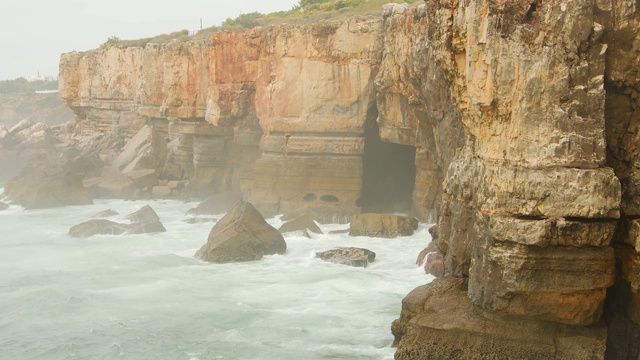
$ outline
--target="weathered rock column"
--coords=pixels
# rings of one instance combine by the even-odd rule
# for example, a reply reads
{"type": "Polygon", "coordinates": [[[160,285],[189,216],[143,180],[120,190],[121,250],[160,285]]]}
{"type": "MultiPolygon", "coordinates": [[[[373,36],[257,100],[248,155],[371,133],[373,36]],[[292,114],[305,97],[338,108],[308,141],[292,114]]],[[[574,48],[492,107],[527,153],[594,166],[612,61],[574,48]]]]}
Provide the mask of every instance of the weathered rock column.
{"type": "Polygon", "coordinates": [[[403,15],[407,24],[421,11],[434,15],[420,19],[426,29],[429,51],[451,84],[451,98],[460,113],[465,132],[465,145],[449,166],[444,183],[437,244],[444,258],[446,274],[463,279],[460,283],[437,280],[424,291],[405,299],[402,318],[393,325],[399,344],[397,358],[414,358],[417,353],[430,358],[443,358],[444,354],[459,354],[448,358],[482,358],[491,354],[518,354],[524,358],[603,358],[606,332],[600,321],[607,289],[615,280],[614,252],[610,244],[620,213],[621,186],[612,169],[605,166],[604,70],[607,46],[602,39],[603,27],[594,20],[596,9],[592,1],[572,0],[549,2],[478,0],[469,2],[432,1],[403,15]],[[428,321],[429,313],[445,312],[456,300],[461,308],[470,309],[445,329],[428,321]],[[565,324],[550,341],[531,346],[536,336],[527,337],[549,324],[565,324]],[[518,340],[501,341],[500,329],[513,327],[523,334],[518,340]],[[458,345],[450,341],[457,336],[469,339],[458,345]],[[450,294],[466,291],[467,297],[450,294]],[[577,336],[564,337],[567,331],[577,336]],[[584,325],[596,330],[590,333],[584,325]]]}

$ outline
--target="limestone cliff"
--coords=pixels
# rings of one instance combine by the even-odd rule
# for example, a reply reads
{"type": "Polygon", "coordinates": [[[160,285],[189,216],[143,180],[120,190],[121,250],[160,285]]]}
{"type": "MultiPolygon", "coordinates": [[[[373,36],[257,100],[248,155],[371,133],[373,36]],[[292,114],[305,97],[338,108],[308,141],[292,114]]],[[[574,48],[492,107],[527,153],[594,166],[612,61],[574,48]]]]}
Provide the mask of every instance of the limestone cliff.
{"type": "Polygon", "coordinates": [[[447,275],[405,297],[401,317],[393,324],[398,359],[437,358],[605,358],[638,358],[640,334],[639,236],[640,190],[638,119],[640,8],[631,0],[430,0],[418,6],[385,4],[381,17],[360,17],[301,26],[279,25],[243,33],[215,33],[208,41],[149,45],[142,48],[106,48],[62,55],[60,67],[60,92],[77,117],[79,134],[119,131],[130,136],[147,124],[169,143],[157,172],[161,178],[188,179],[204,192],[239,190],[266,216],[305,208],[317,220],[340,220],[363,211],[410,211],[423,220],[439,218],[434,236],[438,251],[427,258],[447,275]]]}
{"type": "Polygon", "coordinates": [[[303,207],[319,221],[345,221],[361,211],[412,211],[422,219],[435,219],[444,171],[461,139],[461,128],[458,114],[445,94],[448,83],[431,63],[405,51],[403,44],[416,34],[399,34],[397,42],[385,41],[381,17],[356,17],[342,21],[327,21],[305,26],[282,25],[255,29],[245,33],[221,32],[204,41],[127,48],[107,47],[83,53],[63,54],[60,65],[60,90],[63,98],[76,114],[78,134],[120,132],[130,137],[148,123],[170,143],[165,170],[159,163],[158,175],[169,180],[189,179],[203,193],[238,189],[266,215],[296,211],[303,207]],[[436,82],[412,80],[424,76],[437,76],[436,82]],[[415,60],[417,65],[409,70],[404,61],[415,60]],[[424,102],[422,94],[438,96],[424,102]],[[397,78],[408,71],[412,72],[409,77],[397,78]],[[403,114],[410,97],[411,107],[403,114]],[[394,57],[382,55],[396,52],[394,57]]]}

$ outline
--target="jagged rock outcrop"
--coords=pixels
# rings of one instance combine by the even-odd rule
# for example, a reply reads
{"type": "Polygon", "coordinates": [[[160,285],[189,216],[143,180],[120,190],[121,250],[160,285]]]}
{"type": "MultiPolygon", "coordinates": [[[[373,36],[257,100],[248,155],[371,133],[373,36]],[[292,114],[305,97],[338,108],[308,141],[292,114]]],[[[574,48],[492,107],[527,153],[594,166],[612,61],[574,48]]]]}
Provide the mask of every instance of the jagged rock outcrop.
{"type": "MultiPolygon", "coordinates": [[[[612,239],[624,239],[617,224],[631,188],[617,175],[622,171],[610,160],[611,145],[620,146],[624,125],[618,126],[616,142],[611,140],[610,124],[629,117],[613,118],[610,97],[605,81],[617,72],[618,58],[635,58],[635,51],[616,44],[612,32],[622,28],[629,32],[634,25],[634,5],[627,1],[570,1],[548,2],[479,0],[467,2],[431,1],[401,13],[390,14],[384,24],[407,23],[423,30],[434,61],[450,83],[449,96],[461,116],[465,134],[465,146],[456,155],[445,176],[437,242],[445,273],[466,280],[469,288],[461,290],[457,300],[441,293],[433,294],[433,305],[415,311],[426,319],[429,313],[447,313],[447,303],[481,310],[493,317],[500,315],[507,321],[530,321],[533,326],[545,322],[576,325],[600,324],[608,288],[613,285],[617,275],[612,239]],[[434,16],[422,18],[423,12],[434,16]]],[[[452,349],[450,341],[431,342],[434,336],[451,336],[465,327],[436,331],[428,322],[446,320],[412,321],[402,318],[393,326],[407,329],[408,337],[400,336],[397,356],[411,358],[423,356],[437,358],[452,349]],[[433,346],[420,345],[418,339],[428,340],[433,346]]],[[[591,334],[582,339],[566,354],[550,348],[549,355],[523,354],[523,358],[604,357],[603,335],[591,334]],[[597,350],[585,345],[599,343],[597,350]]],[[[487,346],[457,351],[464,358],[481,358],[491,346],[487,346]]],[[[488,330],[473,331],[475,338],[495,342],[500,336],[488,330]]],[[[634,358],[632,351],[607,357],[634,358]]],[[[439,285],[434,283],[424,287],[425,291],[435,290],[439,285]]],[[[620,329],[615,323],[619,319],[611,319],[609,329],[620,329]]],[[[523,329],[516,332],[530,335],[535,329],[523,329]]],[[[621,157],[630,153],[616,146],[621,157]]],[[[631,295],[629,312],[633,316],[633,299],[631,295]]],[[[521,345],[506,345],[516,350],[521,345]]],[[[629,326],[627,335],[635,333],[629,326]]]]}
{"type": "Polygon", "coordinates": [[[566,325],[550,322],[543,322],[511,317],[505,317],[484,312],[472,304],[468,297],[464,279],[447,276],[436,279],[433,283],[416,288],[404,298],[401,317],[393,323],[392,330],[397,340],[402,340],[394,358],[403,360],[424,359],[573,359],[598,359],[604,356],[606,346],[606,327],[601,324],[587,327],[566,325]]]}
{"type": "MultiPolygon", "coordinates": [[[[97,235],[141,234],[152,233],[167,232],[155,211],[148,205],[146,205],[139,210],[126,216],[124,219],[130,222],[126,223],[120,223],[104,219],[93,219],[71,227],[69,231],[69,235],[75,237],[80,237],[85,238],[97,235]]],[[[97,215],[101,215],[113,216],[118,213],[108,211],[97,215]]]]}
{"type": "Polygon", "coordinates": [[[209,234],[208,241],[196,252],[195,257],[202,260],[222,263],[261,260],[265,255],[282,254],[286,252],[286,243],[280,232],[268,224],[257,210],[248,202],[240,201],[221,219],[214,225],[209,234]]]}

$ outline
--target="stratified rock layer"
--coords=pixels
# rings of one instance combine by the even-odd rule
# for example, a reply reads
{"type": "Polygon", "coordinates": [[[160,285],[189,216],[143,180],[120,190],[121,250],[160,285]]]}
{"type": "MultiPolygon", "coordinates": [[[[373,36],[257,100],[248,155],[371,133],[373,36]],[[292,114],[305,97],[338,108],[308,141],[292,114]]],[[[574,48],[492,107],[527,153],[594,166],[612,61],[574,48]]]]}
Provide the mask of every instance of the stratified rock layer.
{"type": "MultiPolygon", "coordinates": [[[[103,48],[89,52],[64,54],[61,59],[60,92],[77,117],[76,133],[120,140],[117,147],[102,144],[93,148],[108,166],[125,155],[112,152],[128,143],[122,140],[152,127],[150,146],[117,168],[132,174],[106,183],[85,182],[103,192],[130,191],[145,169],[155,169],[159,181],[190,181],[199,194],[239,191],[267,215],[308,212],[315,220],[344,222],[358,212],[410,212],[421,220],[437,220],[436,252],[428,256],[426,268],[468,285],[451,293],[440,291],[441,281],[424,287],[419,307],[406,299],[401,319],[394,324],[399,358],[604,358],[603,316],[608,329],[607,358],[638,358],[640,338],[640,251],[637,218],[640,212],[639,70],[640,65],[638,5],[633,0],[573,0],[545,1],[517,0],[431,0],[417,6],[386,4],[380,17],[360,17],[301,26],[281,25],[238,33],[220,32],[206,41],[148,45],[143,48],[103,48]],[[464,313],[458,314],[451,304],[458,304],[464,313]]],[[[155,193],[168,193],[163,184],[155,193]]],[[[84,143],[70,141],[69,147],[84,143]]]]}

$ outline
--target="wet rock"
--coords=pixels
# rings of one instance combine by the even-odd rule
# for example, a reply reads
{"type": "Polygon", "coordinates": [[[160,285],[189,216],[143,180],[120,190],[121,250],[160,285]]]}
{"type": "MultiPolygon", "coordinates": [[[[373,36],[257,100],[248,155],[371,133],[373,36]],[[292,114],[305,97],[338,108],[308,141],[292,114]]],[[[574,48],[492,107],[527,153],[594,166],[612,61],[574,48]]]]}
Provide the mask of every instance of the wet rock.
{"type": "Polygon", "coordinates": [[[202,260],[221,263],[260,260],[265,255],[286,253],[286,243],[280,232],[268,224],[257,210],[249,202],[239,202],[212,228],[208,238],[208,242],[196,252],[195,257],[202,260]]]}
{"type": "Polygon", "coordinates": [[[108,209],[91,216],[95,218],[103,218],[112,217],[120,214],[114,210],[108,209]]]}
{"type": "Polygon", "coordinates": [[[160,219],[155,211],[149,205],[145,205],[139,210],[126,216],[125,219],[130,221],[134,223],[147,223],[160,222],[160,219]]]}
{"type": "Polygon", "coordinates": [[[80,237],[84,238],[96,235],[119,235],[124,233],[128,230],[128,226],[125,224],[120,224],[109,220],[99,219],[95,219],[73,226],[69,231],[69,235],[75,237],[80,237]]]}
{"type": "Polygon", "coordinates": [[[306,213],[284,223],[279,229],[280,233],[284,233],[298,231],[303,231],[307,230],[317,234],[323,234],[322,230],[318,227],[314,220],[306,213]]]}
{"type": "Polygon", "coordinates": [[[142,222],[140,223],[129,224],[128,227],[127,234],[140,234],[155,233],[166,232],[166,229],[161,222],[142,222]]]}
{"type": "Polygon", "coordinates": [[[465,280],[448,276],[444,276],[413,290],[403,299],[401,317],[392,323],[392,332],[395,337],[394,345],[398,346],[394,357],[401,360],[420,359],[479,359],[498,358],[521,359],[601,359],[605,351],[606,337],[606,327],[602,324],[587,327],[557,324],[552,322],[529,320],[519,318],[496,316],[481,310],[472,304],[467,295],[465,280]]]}
{"type": "Polygon", "coordinates": [[[349,235],[354,236],[362,236],[377,237],[392,238],[400,236],[411,236],[418,227],[418,220],[412,217],[368,213],[356,215],[352,218],[349,235]]]}
{"type": "Polygon", "coordinates": [[[12,201],[23,206],[28,209],[60,207],[61,206],[93,204],[82,184],[82,175],[68,166],[69,164],[46,153],[40,153],[33,158],[20,172],[17,176],[9,180],[5,185],[5,193],[12,201]]]}
{"type": "Polygon", "coordinates": [[[351,247],[342,247],[340,248],[334,249],[322,252],[316,253],[316,257],[329,262],[357,267],[367,267],[368,264],[375,261],[376,254],[368,249],[351,247]]]}
{"type": "Polygon", "coordinates": [[[242,193],[235,191],[230,191],[210,196],[201,203],[187,212],[187,214],[198,215],[213,215],[222,214],[229,211],[237,202],[242,200],[242,193]]]}
{"type": "MultiPolygon", "coordinates": [[[[93,219],[70,228],[69,235],[76,237],[90,237],[96,235],[110,235],[133,234],[167,232],[155,211],[150,206],[146,205],[139,210],[124,218],[132,223],[119,223],[103,219],[93,219]]],[[[102,213],[115,215],[116,213],[108,210],[102,213]]]]}

